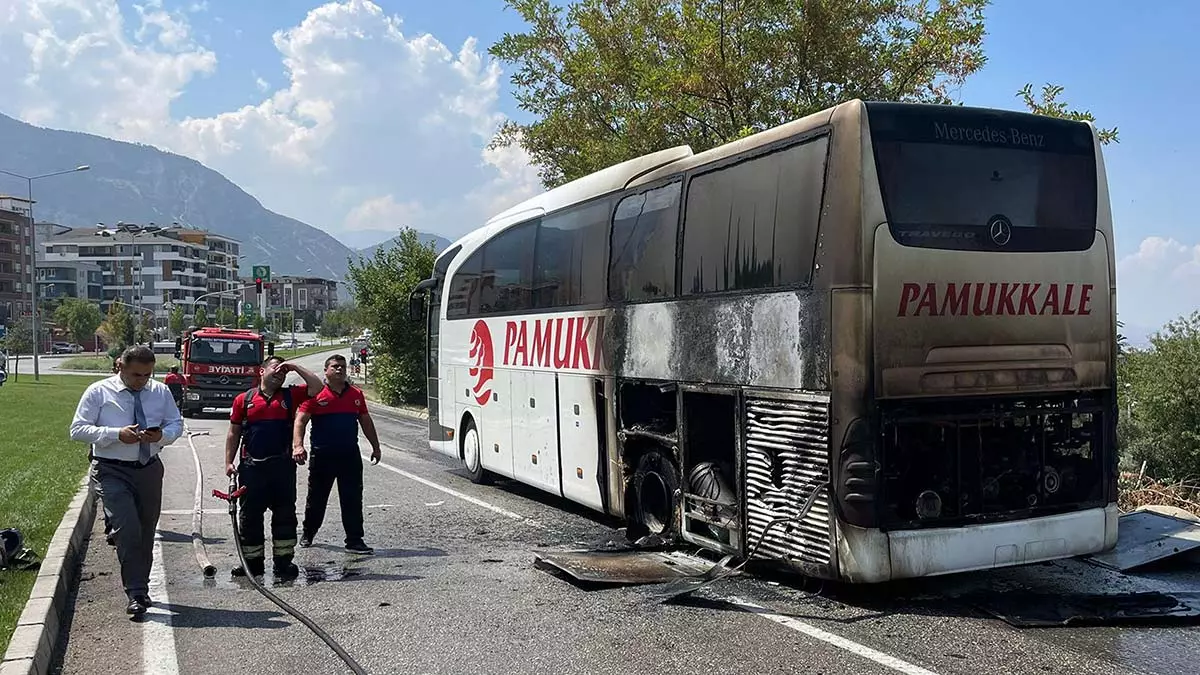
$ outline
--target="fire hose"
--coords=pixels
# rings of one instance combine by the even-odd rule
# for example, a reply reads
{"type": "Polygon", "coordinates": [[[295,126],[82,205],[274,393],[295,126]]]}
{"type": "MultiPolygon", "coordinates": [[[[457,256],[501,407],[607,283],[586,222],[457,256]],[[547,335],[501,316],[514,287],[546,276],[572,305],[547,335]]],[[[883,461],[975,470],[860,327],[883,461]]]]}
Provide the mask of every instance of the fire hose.
{"type": "Polygon", "coordinates": [[[252,575],[241,544],[237,510],[239,498],[247,491],[246,486],[239,486],[236,471],[230,478],[229,492],[225,493],[216,489],[212,491],[213,496],[226,501],[230,505],[228,509],[233,530],[233,539],[238,558],[247,578],[256,590],[306,626],[332,649],[338,656],[357,675],[366,675],[366,671],[329,635],[320,626],[266,588],[252,575]]]}

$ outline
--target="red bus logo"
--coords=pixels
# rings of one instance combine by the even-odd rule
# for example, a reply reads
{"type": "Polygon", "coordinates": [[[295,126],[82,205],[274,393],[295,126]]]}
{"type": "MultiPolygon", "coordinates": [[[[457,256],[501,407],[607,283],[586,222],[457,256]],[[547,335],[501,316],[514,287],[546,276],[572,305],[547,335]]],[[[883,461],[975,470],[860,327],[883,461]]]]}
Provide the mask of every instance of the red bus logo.
{"type": "Polygon", "coordinates": [[[482,320],[478,320],[475,324],[470,337],[470,343],[469,358],[473,360],[474,365],[469,368],[469,375],[475,378],[475,383],[472,390],[476,400],[481,405],[485,405],[490,400],[492,391],[489,383],[494,375],[494,350],[492,338],[487,324],[482,320]]]}

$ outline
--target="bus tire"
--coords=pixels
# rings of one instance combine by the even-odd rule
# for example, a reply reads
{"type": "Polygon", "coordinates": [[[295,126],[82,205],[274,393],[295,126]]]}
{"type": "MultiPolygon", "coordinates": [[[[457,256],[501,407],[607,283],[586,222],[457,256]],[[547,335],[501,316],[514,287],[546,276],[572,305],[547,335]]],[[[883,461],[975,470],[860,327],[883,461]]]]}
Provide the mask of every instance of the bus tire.
{"type": "Polygon", "coordinates": [[[482,466],[482,442],[476,426],[472,418],[468,416],[464,422],[462,432],[462,441],[460,447],[460,455],[464,468],[472,482],[478,484],[486,484],[489,476],[482,466]]]}
{"type": "Polygon", "coordinates": [[[670,542],[677,536],[678,511],[681,500],[680,482],[678,472],[668,453],[658,449],[650,449],[641,456],[633,477],[632,488],[633,503],[629,509],[627,535],[632,542],[646,535],[656,535],[670,542]]]}

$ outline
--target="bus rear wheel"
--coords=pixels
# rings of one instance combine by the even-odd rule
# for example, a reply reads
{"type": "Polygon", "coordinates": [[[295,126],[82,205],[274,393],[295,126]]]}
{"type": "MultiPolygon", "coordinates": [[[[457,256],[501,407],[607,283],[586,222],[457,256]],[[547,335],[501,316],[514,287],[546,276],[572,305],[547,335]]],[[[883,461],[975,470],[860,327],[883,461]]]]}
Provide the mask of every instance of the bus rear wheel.
{"type": "Polygon", "coordinates": [[[674,539],[677,534],[677,515],[681,497],[678,472],[668,454],[661,450],[651,449],[641,456],[632,483],[633,503],[628,515],[629,523],[627,534],[629,539],[635,541],[645,535],[656,535],[668,541],[674,539]]]}
{"type": "Polygon", "coordinates": [[[482,445],[479,433],[473,420],[468,417],[464,424],[462,436],[461,455],[464,467],[471,481],[477,484],[484,484],[488,482],[488,476],[482,466],[482,445]]]}

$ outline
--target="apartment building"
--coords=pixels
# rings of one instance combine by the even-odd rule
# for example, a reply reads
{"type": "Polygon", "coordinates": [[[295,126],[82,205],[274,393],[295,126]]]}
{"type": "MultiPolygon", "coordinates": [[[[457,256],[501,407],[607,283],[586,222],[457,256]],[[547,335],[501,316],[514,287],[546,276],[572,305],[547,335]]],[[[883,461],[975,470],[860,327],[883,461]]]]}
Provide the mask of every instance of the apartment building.
{"type": "Polygon", "coordinates": [[[101,309],[107,312],[112,303],[122,303],[153,316],[156,328],[167,329],[171,308],[181,304],[190,316],[197,305],[206,307],[210,315],[223,304],[230,309],[236,308],[236,293],[231,293],[226,297],[206,294],[236,288],[239,243],[234,239],[201,230],[179,227],[132,226],[120,223],[113,227],[76,228],[55,234],[39,242],[44,253],[41,257],[47,267],[60,268],[63,264],[90,263],[99,267],[102,278],[101,309]]]}
{"type": "Polygon", "coordinates": [[[204,246],[206,250],[206,294],[212,294],[200,303],[205,304],[210,315],[222,307],[237,314],[239,298],[238,292],[240,259],[244,257],[240,253],[240,242],[230,237],[202,230],[177,227],[173,227],[164,231],[165,236],[176,238],[182,241],[204,246]]]}
{"type": "Polygon", "coordinates": [[[33,248],[31,244],[30,201],[0,194],[0,325],[7,325],[10,319],[26,315],[31,309],[30,295],[33,270],[33,248]]]}
{"type": "MultiPolygon", "coordinates": [[[[264,290],[267,302],[267,315],[278,314],[293,314],[299,320],[309,315],[315,323],[320,323],[323,319],[325,312],[337,308],[337,281],[316,277],[284,275],[280,276],[273,275],[271,281],[264,290]]],[[[243,290],[243,300],[258,308],[259,301],[253,283],[253,278],[246,278],[242,280],[243,286],[249,286],[243,290]]]]}

